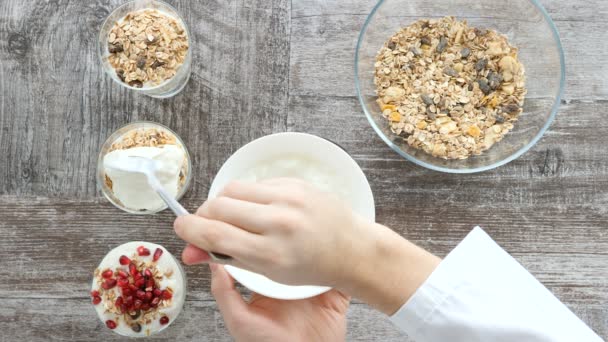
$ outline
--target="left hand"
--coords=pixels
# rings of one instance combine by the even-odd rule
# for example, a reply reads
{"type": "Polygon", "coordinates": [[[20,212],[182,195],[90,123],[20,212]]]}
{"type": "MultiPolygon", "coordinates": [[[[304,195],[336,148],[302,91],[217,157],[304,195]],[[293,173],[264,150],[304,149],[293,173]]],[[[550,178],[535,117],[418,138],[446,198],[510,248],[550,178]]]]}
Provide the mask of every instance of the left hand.
{"type": "Polygon", "coordinates": [[[212,291],[229,331],[236,341],[259,341],[263,342],[286,341],[331,341],[344,341],[346,332],[346,312],[348,308],[350,298],[337,290],[333,290],[312,298],[301,300],[278,300],[254,294],[249,302],[245,302],[234,286],[234,281],[226,271],[222,265],[210,264],[212,275],[212,291]]]}

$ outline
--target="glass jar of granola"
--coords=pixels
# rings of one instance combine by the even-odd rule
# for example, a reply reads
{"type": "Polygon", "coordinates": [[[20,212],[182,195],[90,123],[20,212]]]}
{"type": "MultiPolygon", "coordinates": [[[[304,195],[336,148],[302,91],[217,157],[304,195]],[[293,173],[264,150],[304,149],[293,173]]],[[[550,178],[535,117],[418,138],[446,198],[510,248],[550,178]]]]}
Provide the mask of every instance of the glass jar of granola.
{"type": "Polygon", "coordinates": [[[165,98],[173,96],[180,92],[188,82],[191,72],[191,36],[184,20],[173,7],[161,1],[151,0],[136,0],[124,4],[113,11],[104,22],[99,35],[98,44],[98,54],[102,67],[112,79],[122,86],[155,98],[165,98]]]}

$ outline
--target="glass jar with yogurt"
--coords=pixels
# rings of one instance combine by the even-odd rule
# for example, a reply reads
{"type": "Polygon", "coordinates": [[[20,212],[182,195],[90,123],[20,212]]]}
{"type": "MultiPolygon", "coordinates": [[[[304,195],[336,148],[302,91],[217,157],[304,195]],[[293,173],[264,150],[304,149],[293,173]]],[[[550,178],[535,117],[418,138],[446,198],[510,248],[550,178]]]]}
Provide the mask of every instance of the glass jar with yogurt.
{"type": "Polygon", "coordinates": [[[107,167],[109,163],[131,156],[144,157],[156,160],[161,167],[156,174],[164,189],[178,200],[185,194],[191,182],[192,177],[190,156],[184,143],[178,135],[166,126],[152,122],[134,122],[122,127],[113,133],[102,146],[98,159],[97,174],[97,183],[103,194],[110,202],[118,208],[133,214],[154,214],[167,208],[166,204],[148,184],[147,177],[143,174],[122,171],[107,167]]]}

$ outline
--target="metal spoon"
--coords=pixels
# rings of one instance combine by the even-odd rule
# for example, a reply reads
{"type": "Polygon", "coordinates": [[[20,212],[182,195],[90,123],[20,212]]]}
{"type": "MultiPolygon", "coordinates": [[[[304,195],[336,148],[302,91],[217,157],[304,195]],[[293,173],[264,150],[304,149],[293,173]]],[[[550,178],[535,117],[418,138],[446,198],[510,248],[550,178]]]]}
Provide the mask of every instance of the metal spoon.
{"type": "MultiPolygon", "coordinates": [[[[156,173],[160,166],[158,161],[149,158],[136,156],[124,156],[116,159],[106,164],[107,167],[127,172],[141,173],[146,175],[148,183],[157,193],[161,198],[174,213],[177,216],[185,216],[190,214],[181,204],[165,191],[156,176],[156,173]]],[[[224,262],[229,261],[232,257],[220,253],[208,252],[212,259],[216,261],[220,261],[224,262]]]]}

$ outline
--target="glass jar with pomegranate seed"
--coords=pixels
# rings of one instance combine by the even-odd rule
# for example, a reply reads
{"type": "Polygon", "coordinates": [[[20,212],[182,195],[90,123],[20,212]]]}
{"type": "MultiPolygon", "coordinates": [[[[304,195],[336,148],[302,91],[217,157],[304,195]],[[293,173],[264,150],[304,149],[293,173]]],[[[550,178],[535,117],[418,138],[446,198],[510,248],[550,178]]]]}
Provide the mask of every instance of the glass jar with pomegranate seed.
{"type": "Polygon", "coordinates": [[[92,303],[100,319],[107,328],[123,336],[136,337],[143,337],[155,334],[167,328],[179,315],[184,305],[187,287],[187,280],[184,272],[178,260],[162,246],[148,242],[134,241],[116,247],[107,254],[95,270],[90,294],[92,303]]]}
{"type": "Polygon", "coordinates": [[[185,194],[190,185],[192,177],[191,158],[183,141],[174,131],[159,123],[143,121],[126,124],[110,135],[103,145],[99,154],[97,169],[97,183],[103,194],[114,206],[129,213],[138,214],[154,214],[167,208],[166,204],[148,184],[146,176],[141,173],[126,172],[108,167],[106,164],[132,156],[153,159],[159,167],[156,174],[161,184],[167,192],[178,200],[185,194]]]}

